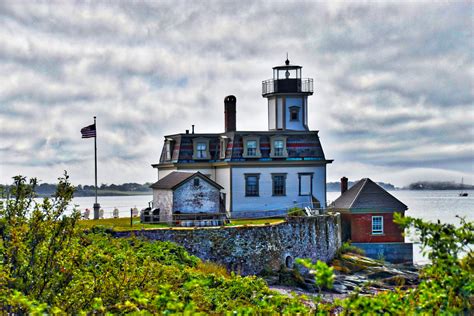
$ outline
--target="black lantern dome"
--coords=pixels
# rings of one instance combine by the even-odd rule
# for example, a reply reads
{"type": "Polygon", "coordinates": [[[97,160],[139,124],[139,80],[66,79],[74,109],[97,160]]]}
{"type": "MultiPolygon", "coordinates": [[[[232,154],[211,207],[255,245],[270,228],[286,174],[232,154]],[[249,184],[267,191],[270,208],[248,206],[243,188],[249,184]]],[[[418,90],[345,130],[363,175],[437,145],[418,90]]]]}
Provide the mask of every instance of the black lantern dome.
{"type": "Polygon", "coordinates": [[[308,95],[313,95],[313,78],[306,78],[302,79],[302,66],[289,64],[291,63],[287,57],[284,65],[273,67],[273,79],[266,80],[262,82],[262,96],[266,97],[274,94],[285,93],[302,93],[308,95]]]}

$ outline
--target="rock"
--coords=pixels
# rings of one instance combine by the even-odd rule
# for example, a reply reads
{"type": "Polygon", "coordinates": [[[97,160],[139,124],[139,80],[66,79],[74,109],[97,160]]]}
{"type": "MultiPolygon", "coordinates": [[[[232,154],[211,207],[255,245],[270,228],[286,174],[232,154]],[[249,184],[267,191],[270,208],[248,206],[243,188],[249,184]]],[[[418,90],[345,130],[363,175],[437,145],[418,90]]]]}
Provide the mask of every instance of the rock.
{"type": "Polygon", "coordinates": [[[275,285],[279,283],[279,276],[267,276],[264,278],[268,285],[275,285]]]}
{"type": "Polygon", "coordinates": [[[342,284],[334,284],[332,290],[337,293],[342,294],[348,293],[347,292],[347,287],[342,284]]]}
{"type": "Polygon", "coordinates": [[[368,279],[374,280],[375,279],[384,279],[396,276],[397,275],[389,271],[378,271],[380,272],[375,272],[367,275],[368,279]]]}

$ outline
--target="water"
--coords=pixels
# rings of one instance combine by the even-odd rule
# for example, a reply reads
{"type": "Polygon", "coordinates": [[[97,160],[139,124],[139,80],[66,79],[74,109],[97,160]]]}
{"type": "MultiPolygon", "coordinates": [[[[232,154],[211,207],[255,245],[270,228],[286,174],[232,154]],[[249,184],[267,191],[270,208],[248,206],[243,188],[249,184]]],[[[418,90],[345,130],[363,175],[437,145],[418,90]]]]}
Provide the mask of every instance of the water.
{"type": "MultiPolygon", "coordinates": [[[[120,196],[104,196],[98,197],[98,201],[101,207],[104,211],[104,217],[108,218],[113,217],[113,211],[116,207],[119,211],[120,217],[130,217],[130,209],[135,207],[139,210],[148,207],[148,203],[152,201],[153,197],[150,193],[150,195],[142,195],[120,196]]],[[[93,205],[95,202],[95,197],[75,197],[72,203],[82,212],[87,208],[91,210],[90,216],[92,219],[93,215],[93,205]]]]}
{"type": "MultiPolygon", "coordinates": [[[[456,215],[463,217],[468,221],[474,221],[474,191],[468,191],[469,197],[459,197],[459,191],[448,190],[446,191],[408,191],[402,190],[389,192],[409,207],[405,214],[411,217],[420,218],[426,221],[436,222],[439,220],[443,223],[459,224],[460,222],[456,215]]],[[[422,256],[419,241],[414,232],[409,232],[405,238],[405,241],[414,243],[413,250],[414,262],[418,264],[424,264],[428,262],[428,259],[422,256]]],[[[334,201],[340,194],[339,192],[328,192],[328,201],[334,201]]]]}
{"type": "MultiPolygon", "coordinates": [[[[409,207],[405,215],[435,222],[439,220],[444,223],[459,224],[459,220],[456,215],[466,218],[467,221],[474,221],[474,191],[468,191],[469,197],[459,197],[459,191],[391,191],[389,192],[409,207]]],[[[104,217],[112,217],[112,212],[115,207],[119,209],[121,218],[130,216],[130,208],[136,207],[139,209],[145,208],[152,199],[152,195],[139,195],[137,196],[125,196],[99,197],[99,202],[104,210],[104,217]]],[[[428,260],[421,255],[420,245],[415,235],[412,232],[406,236],[406,242],[414,242],[414,262],[420,264],[426,263],[428,260]]],[[[86,208],[90,208],[92,217],[92,206],[94,202],[94,197],[76,197],[73,201],[82,212],[86,208]]],[[[328,201],[333,201],[341,194],[338,192],[328,192],[328,201]]]]}

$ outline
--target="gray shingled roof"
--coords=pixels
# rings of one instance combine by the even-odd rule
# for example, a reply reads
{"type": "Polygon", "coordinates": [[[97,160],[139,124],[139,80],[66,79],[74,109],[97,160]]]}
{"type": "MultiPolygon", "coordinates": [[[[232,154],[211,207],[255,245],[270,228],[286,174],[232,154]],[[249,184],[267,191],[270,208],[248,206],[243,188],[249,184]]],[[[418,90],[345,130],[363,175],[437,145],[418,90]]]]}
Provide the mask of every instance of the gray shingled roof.
{"type": "Polygon", "coordinates": [[[333,202],[331,206],[338,209],[365,209],[384,210],[403,211],[408,209],[408,207],[384,189],[368,178],[360,180],[333,202]]]}
{"type": "Polygon", "coordinates": [[[183,172],[173,171],[173,172],[156,182],[150,186],[153,189],[174,189],[184,182],[196,176],[201,178],[208,182],[212,185],[220,189],[223,189],[223,187],[203,174],[199,172],[189,173],[191,172],[183,172]]]}
{"type": "Polygon", "coordinates": [[[165,140],[171,140],[171,159],[166,158],[165,141],[160,158],[160,164],[173,163],[189,163],[198,162],[202,164],[203,160],[193,160],[193,139],[198,138],[203,138],[209,140],[209,151],[210,157],[206,162],[224,161],[233,162],[251,161],[254,162],[262,159],[265,161],[274,160],[279,161],[297,158],[303,160],[317,160],[326,161],[317,131],[237,131],[233,132],[217,134],[178,134],[165,136],[165,140]],[[259,137],[260,141],[260,151],[261,155],[260,159],[256,158],[246,158],[242,155],[244,147],[243,140],[243,136],[252,136],[259,137]],[[286,137],[287,141],[286,147],[289,157],[281,158],[270,157],[271,145],[270,141],[272,136],[281,136],[286,137]],[[227,137],[228,141],[227,147],[222,157],[220,150],[220,141],[223,136],[227,137]]]}

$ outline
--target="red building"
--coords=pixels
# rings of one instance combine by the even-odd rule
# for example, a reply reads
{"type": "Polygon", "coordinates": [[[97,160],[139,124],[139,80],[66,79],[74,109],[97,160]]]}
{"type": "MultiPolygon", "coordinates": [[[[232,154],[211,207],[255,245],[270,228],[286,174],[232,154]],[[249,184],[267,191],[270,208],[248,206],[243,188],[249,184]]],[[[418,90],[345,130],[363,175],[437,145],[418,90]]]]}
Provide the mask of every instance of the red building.
{"type": "Polygon", "coordinates": [[[341,213],[342,235],[342,241],[350,240],[352,244],[365,250],[367,256],[378,259],[383,258],[388,261],[397,263],[402,262],[412,262],[412,244],[404,242],[403,230],[398,225],[393,222],[394,213],[399,213],[404,214],[408,207],[388,192],[371,180],[367,178],[360,180],[348,190],[348,179],[344,177],[341,180],[341,196],[334,201],[330,207],[335,210],[341,213]]]}

